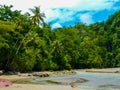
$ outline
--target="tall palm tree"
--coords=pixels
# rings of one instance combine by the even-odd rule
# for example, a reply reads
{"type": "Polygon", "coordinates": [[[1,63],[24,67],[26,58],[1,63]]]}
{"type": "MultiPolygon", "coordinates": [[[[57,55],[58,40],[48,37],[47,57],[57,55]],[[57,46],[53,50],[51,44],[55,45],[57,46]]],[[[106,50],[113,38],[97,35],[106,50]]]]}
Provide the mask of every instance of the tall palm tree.
{"type": "MultiPolygon", "coordinates": [[[[34,15],[32,17],[32,24],[35,25],[41,26],[39,25],[44,26],[45,25],[44,18],[45,18],[45,14],[43,13],[41,13],[39,5],[38,7],[36,6],[35,5],[34,9],[30,9],[30,10],[34,15]]],[[[29,34],[33,27],[31,27],[31,28],[28,32],[24,37],[20,43],[17,49],[16,54],[18,54],[18,52],[23,42],[29,34]]]]}
{"type": "Polygon", "coordinates": [[[36,6],[32,9],[29,10],[34,14],[32,17],[32,24],[40,26],[40,25],[43,26],[44,26],[45,22],[44,23],[45,14],[43,12],[42,14],[39,6],[37,8],[36,6]]]}

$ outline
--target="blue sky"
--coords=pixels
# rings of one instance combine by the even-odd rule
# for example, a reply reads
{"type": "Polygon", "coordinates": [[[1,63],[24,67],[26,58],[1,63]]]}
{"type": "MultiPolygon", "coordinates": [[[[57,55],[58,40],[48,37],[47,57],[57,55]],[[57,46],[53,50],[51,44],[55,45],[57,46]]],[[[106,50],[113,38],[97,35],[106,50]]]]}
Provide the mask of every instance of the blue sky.
{"type": "Polygon", "coordinates": [[[29,10],[29,8],[33,8],[35,6],[41,6],[41,10],[46,14],[46,19],[44,20],[48,23],[51,23],[53,29],[54,28],[66,26],[72,25],[70,26],[72,26],[79,22],[79,23],[83,23],[87,25],[88,25],[92,23],[104,21],[112,14],[117,11],[120,10],[120,0],[28,0],[30,1],[24,0],[2,0],[1,2],[0,0],[0,4],[13,5],[14,7],[14,9],[21,10],[22,10],[22,13],[28,12],[29,10]]]}

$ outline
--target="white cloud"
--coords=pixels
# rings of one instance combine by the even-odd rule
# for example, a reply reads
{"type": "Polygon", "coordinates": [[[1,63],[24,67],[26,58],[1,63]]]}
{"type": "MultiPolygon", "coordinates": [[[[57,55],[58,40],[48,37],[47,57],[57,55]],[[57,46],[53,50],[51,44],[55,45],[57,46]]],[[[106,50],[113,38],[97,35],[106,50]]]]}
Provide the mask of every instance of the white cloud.
{"type": "MultiPolygon", "coordinates": [[[[59,22],[60,23],[64,23],[68,21],[72,21],[73,20],[75,16],[73,16],[76,12],[85,11],[83,10],[93,11],[97,11],[105,9],[111,9],[114,3],[118,1],[116,0],[111,0],[113,1],[109,0],[110,1],[106,0],[95,0],[97,1],[93,0],[71,0],[73,1],[69,0],[63,0],[65,1],[59,0],[54,0],[56,1],[52,1],[48,6],[46,6],[43,4],[41,4],[47,8],[44,8],[47,19],[45,20],[48,22],[52,20],[59,19],[58,23],[59,22]],[[64,9],[63,11],[58,10],[61,8],[65,8],[64,9]],[[70,11],[66,11],[66,9],[68,10],[70,11]],[[72,3],[74,4],[71,4],[72,3]]],[[[93,21],[89,19],[89,22],[87,23],[93,22],[93,21]]]]}
{"type": "Polygon", "coordinates": [[[25,0],[1,0],[0,3],[0,4],[4,4],[11,5],[9,4],[15,5],[13,6],[17,9],[23,10],[25,12],[29,9],[27,8],[32,8],[34,6],[38,6],[40,5],[42,9],[43,10],[45,11],[46,10],[54,8],[65,8],[79,10],[97,10],[106,9],[104,8],[108,9],[111,8],[114,3],[118,1],[119,0],[33,0],[29,1],[25,0]]]}
{"type": "Polygon", "coordinates": [[[47,9],[52,8],[68,8],[76,6],[77,3],[81,1],[82,0],[38,0],[41,1],[40,4],[42,6],[47,9]]]}
{"type": "Polygon", "coordinates": [[[93,23],[92,16],[88,13],[84,13],[86,14],[81,14],[80,16],[80,20],[84,23],[88,25],[89,24],[93,23]]]}
{"type": "Polygon", "coordinates": [[[58,28],[62,28],[62,25],[58,23],[56,23],[52,25],[52,29],[58,28]]]}
{"type": "MultiPolygon", "coordinates": [[[[74,16],[74,13],[87,10],[92,11],[97,11],[105,9],[113,9],[113,7],[111,7],[115,4],[113,3],[120,1],[118,0],[30,0],[32,1],[24,0],[1,0],[0,3],[1,4],[12,5],[10,4],[14,5],[14,9],[22,10],[23,13],[30,11],[27,9],[32,8],[35,6],[41,6],[41,10],[45,12],[47,18],[44,20],[47,22],[49,22],[56,19],[59,19],[59,23],[64,23],[68,21],[70,21],[74,19],[73,14],[74,16]],[[61,11],[58,9],[62,9],[61,8],[65,10],[61,11]],[[70,11],[65,11],[68,10],[70,11]]],[[[86,15],[80,16],[83,17],[89,18],[89,24],[90,22],[90,16],[85,14],[86,15]]],[[[85,21],[84,19],[83,21],[85,21]]],[[[92,23],[92,20],[91,21],[92,23]]]]}
{"type": "Polygon", "coordinates": [[[49,9],[45,11],[45,14],[47,18],[46,21],[48,22],[53,20],[58,19],[60,23],[73,20],[72,16],[70,16],[74,14],[74,11],[70,10],[72,11],[62,10],[62,11],[58,9],[52,10],[49,9]]]}
{"type": "Polygon", "coordinates": [[[76,6],[76,4],[81,0],[74,0],[76,1],[72,0],[33,0],[29,1],[25,0],[1,0],[0,3],[0,4],[13,5],[14,5],[15,8],[20,10],[24,10],[22,11],[25,12],[29,9],[27,8],[32,8],[34,6],[42,6],[40,7],[44,10],[55,8],[71,8],[76,6]]]}
{"type": "Polygon", "coordinates": [[[48,9],[44,12],[46,16],[47,17],[45,21],[48,22],[49,22],[55,19],[60,17],[61,15],[60,16],[61,13],[59,11],[55,10],[48,9]]]}
{"type": "Polygon", "coordinates": [[[72,16],[75,12],[71,10],[72,11],[66,12],[68,11],[62,11],[61,14],[60,18],[59,18],[61,23],[64,22],[71,21],[75,18],[72,16]]]}

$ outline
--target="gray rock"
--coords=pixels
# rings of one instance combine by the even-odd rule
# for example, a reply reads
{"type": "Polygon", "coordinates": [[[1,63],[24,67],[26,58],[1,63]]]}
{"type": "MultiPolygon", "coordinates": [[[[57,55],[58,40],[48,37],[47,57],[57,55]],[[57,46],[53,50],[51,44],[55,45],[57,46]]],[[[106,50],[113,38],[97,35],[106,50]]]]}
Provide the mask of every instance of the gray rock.
{"type": "Polygon", "coordinates": [[[115,73],[120,73],[120,71],[115,71],[115,73]]]}
{"type": "Polygon", "coordinates": [[[0,75],[4,74],[3,73],[3,70],[0,70],[0,75]]]}

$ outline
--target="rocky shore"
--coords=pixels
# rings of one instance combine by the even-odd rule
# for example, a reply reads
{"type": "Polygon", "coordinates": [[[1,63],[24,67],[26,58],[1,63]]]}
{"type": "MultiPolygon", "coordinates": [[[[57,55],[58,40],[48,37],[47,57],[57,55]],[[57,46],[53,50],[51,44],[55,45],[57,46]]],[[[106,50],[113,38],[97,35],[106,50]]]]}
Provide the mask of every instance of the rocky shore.
{"type": "MultiPolygon", "coordinates": [[[[0,78],[4,79],[3,78],[7,80],[12,81],[12,85],[11,83],[10,86],[6,86],[8,87],[4,86],[0,87],[0,90],[17,90],[15,89],[20,90],[28,90],[26,89],[33,90],[87,90],[89,89],[85,89],[78,87],[73,87],[69,85],[70,86],[58,86],[42,85],[29,83],[29,80],[28,83],[28,84],[21,83],[17,84],[13,82],[16,81],[23,81],[24,83],[24,80],[28,80],[38,78],[41,78],[53,76],[71,74],[76,74],[76,71],[72,70],[71,71],[65,70],[63,71],[49,71],[39,72],[23,73],[19,73],[16,75],[1,75],[0,78]]],[[[57,81],[57,79],[54,81],[53,82],[61,83],[66,84],[74,82],[83,82],[84,80],[80,78],[65,78],[61,80],[58,79],[57,81]]]]}
{"type": "Polygon", "coordinates": [[[76,74],[76,71],[72,70],[68,71],[70,70],[66,70],[62,71],[49,71],[35,72],[26,73],[14,72],[10,72],[3,74],[0,75],[0,78],[5,79],[7,79],[13,82],[14,83],[30,83],[30,80],[37,78],[41,78],[55,76],[56,76],[60,75],[58,76],[63,75],[72,74],[76,74]]]}
{"type": "Polygon", "coordinates": [[[61,75],[72,74],[76,74],[76,71],[72,70],[68,71],[70,70],[66,70],[62,71],[46,71],[38,72],[24,73],[19,73],[18,76],[21,77],[42,77],[40,78],[44,77],[47,77],[61,75]]]}

